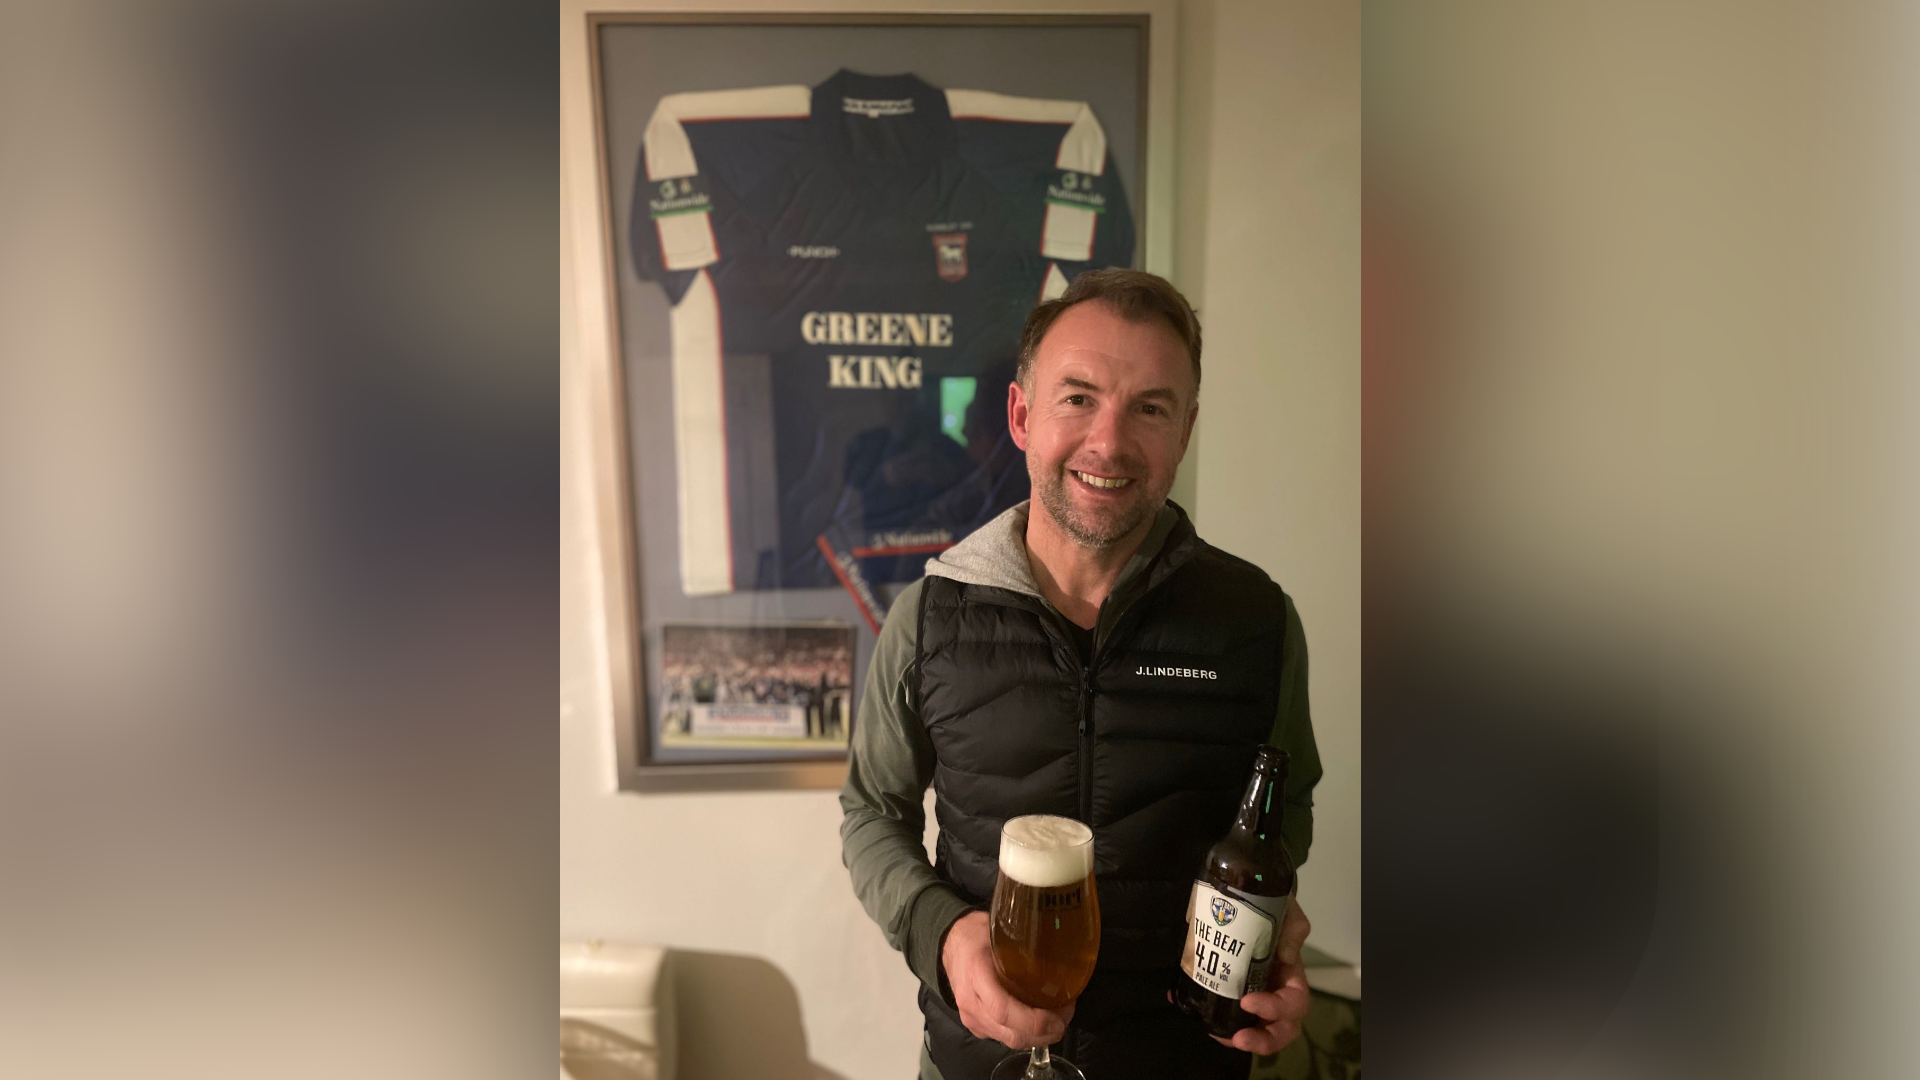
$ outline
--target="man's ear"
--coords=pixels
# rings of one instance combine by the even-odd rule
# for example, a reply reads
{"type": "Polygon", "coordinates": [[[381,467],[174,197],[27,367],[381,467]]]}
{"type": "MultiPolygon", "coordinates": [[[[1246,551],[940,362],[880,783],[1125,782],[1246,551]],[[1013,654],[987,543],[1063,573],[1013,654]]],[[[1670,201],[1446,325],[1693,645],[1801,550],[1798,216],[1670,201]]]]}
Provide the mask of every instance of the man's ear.
{"type": "Polygon", "coordinates": [[[1008,400],[1008,412],[1009,430],[1017,447],[1024,452],[1028,449],[1029,436],[1028,427],[1030,404],[1018,380],[1009,383],[1008,400]]]}
{"type": "Polygon", "coordinates": [[[1189,410],[1186,419],[1181,444],[1181,458],[1184,459],[1197,419],[1198,407],[1197,401],[1189,410]]]}

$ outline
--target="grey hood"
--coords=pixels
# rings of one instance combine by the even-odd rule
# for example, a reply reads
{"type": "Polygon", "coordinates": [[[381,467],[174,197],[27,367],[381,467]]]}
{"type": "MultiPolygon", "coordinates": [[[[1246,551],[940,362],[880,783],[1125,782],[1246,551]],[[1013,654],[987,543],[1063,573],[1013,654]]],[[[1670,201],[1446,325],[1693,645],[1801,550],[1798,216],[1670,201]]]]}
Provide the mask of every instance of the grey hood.
{"type": "MultiPolygon", "coordinates": [[[[963,583],[1005,589],[1044,599],[1033,576],[1025,539],[1031,500],[1027,500],[1011,507],[926,564],[926,574],[954,579],[963,583]]],[[[1158,553],[1183,514],[1170,502],[1161,505],[1153,528],[1115,581],[1115,590],[1143,571],[1158,553]]]]}
{"type": "Polygon", "coordinates": [[[926,564],[926,574],[954,579],[963,583],[1006,589],[1037,597],[1041,594],[1034,580],[1024,539],[1031,500],[1014,505],[926,564]]]}

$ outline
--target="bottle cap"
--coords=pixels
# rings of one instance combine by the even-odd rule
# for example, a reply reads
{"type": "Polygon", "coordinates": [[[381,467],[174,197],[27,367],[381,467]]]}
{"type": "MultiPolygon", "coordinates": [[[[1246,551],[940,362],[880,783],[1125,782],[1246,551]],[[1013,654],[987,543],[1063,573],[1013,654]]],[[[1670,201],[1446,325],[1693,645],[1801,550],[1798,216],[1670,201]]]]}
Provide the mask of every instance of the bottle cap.
{"type": "Polygon", "coordinates": [[[1289,756],[1287,752],[1276,747],[1264,744],[1257,751],[1254,766],[1255,770],[1286,773],[1289,763],[1289,756]]]}

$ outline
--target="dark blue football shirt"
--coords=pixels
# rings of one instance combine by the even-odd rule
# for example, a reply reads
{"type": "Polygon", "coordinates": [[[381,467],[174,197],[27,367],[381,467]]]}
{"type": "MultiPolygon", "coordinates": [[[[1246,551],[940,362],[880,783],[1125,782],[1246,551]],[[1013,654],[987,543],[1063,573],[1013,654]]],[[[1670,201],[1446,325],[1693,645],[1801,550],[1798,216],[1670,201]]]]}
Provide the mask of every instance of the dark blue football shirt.
{"type": "Polygon", "coordinates": [[[819,85],[668,95],[650,122],[635,181],[631,240],[638,273],[662,285],[673,304],[674,394],[683,589],[693,595],[752,589],[835,586],[834,551],[851,553],[872,582],[919,578],[925,559],[1028,495],[1025,461],[1006,431],[1005,403],[1025,314],[1086,267],[1131,264],[1134,226],[1100,125],[1083,103],[938,89],[910,75],[873,77],[842,71],[819,85]]]}

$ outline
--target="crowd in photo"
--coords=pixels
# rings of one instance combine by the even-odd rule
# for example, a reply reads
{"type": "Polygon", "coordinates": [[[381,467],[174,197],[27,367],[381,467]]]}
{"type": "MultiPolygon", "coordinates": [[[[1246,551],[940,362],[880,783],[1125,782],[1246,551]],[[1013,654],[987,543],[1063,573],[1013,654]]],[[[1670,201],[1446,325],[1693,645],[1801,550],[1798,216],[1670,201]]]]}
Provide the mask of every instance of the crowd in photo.
{"type": "Polygon", "coordinates": [[[691,715],[689,706],[699,704],[795,705],[806,709],[808,737],[838,737],[845,729],[853,666],[850,636],[845,630],[828,628],[754,627],[675,627],[667,627],[663,634],[661,674],[668,731],[687,734],[691,715]]]}

